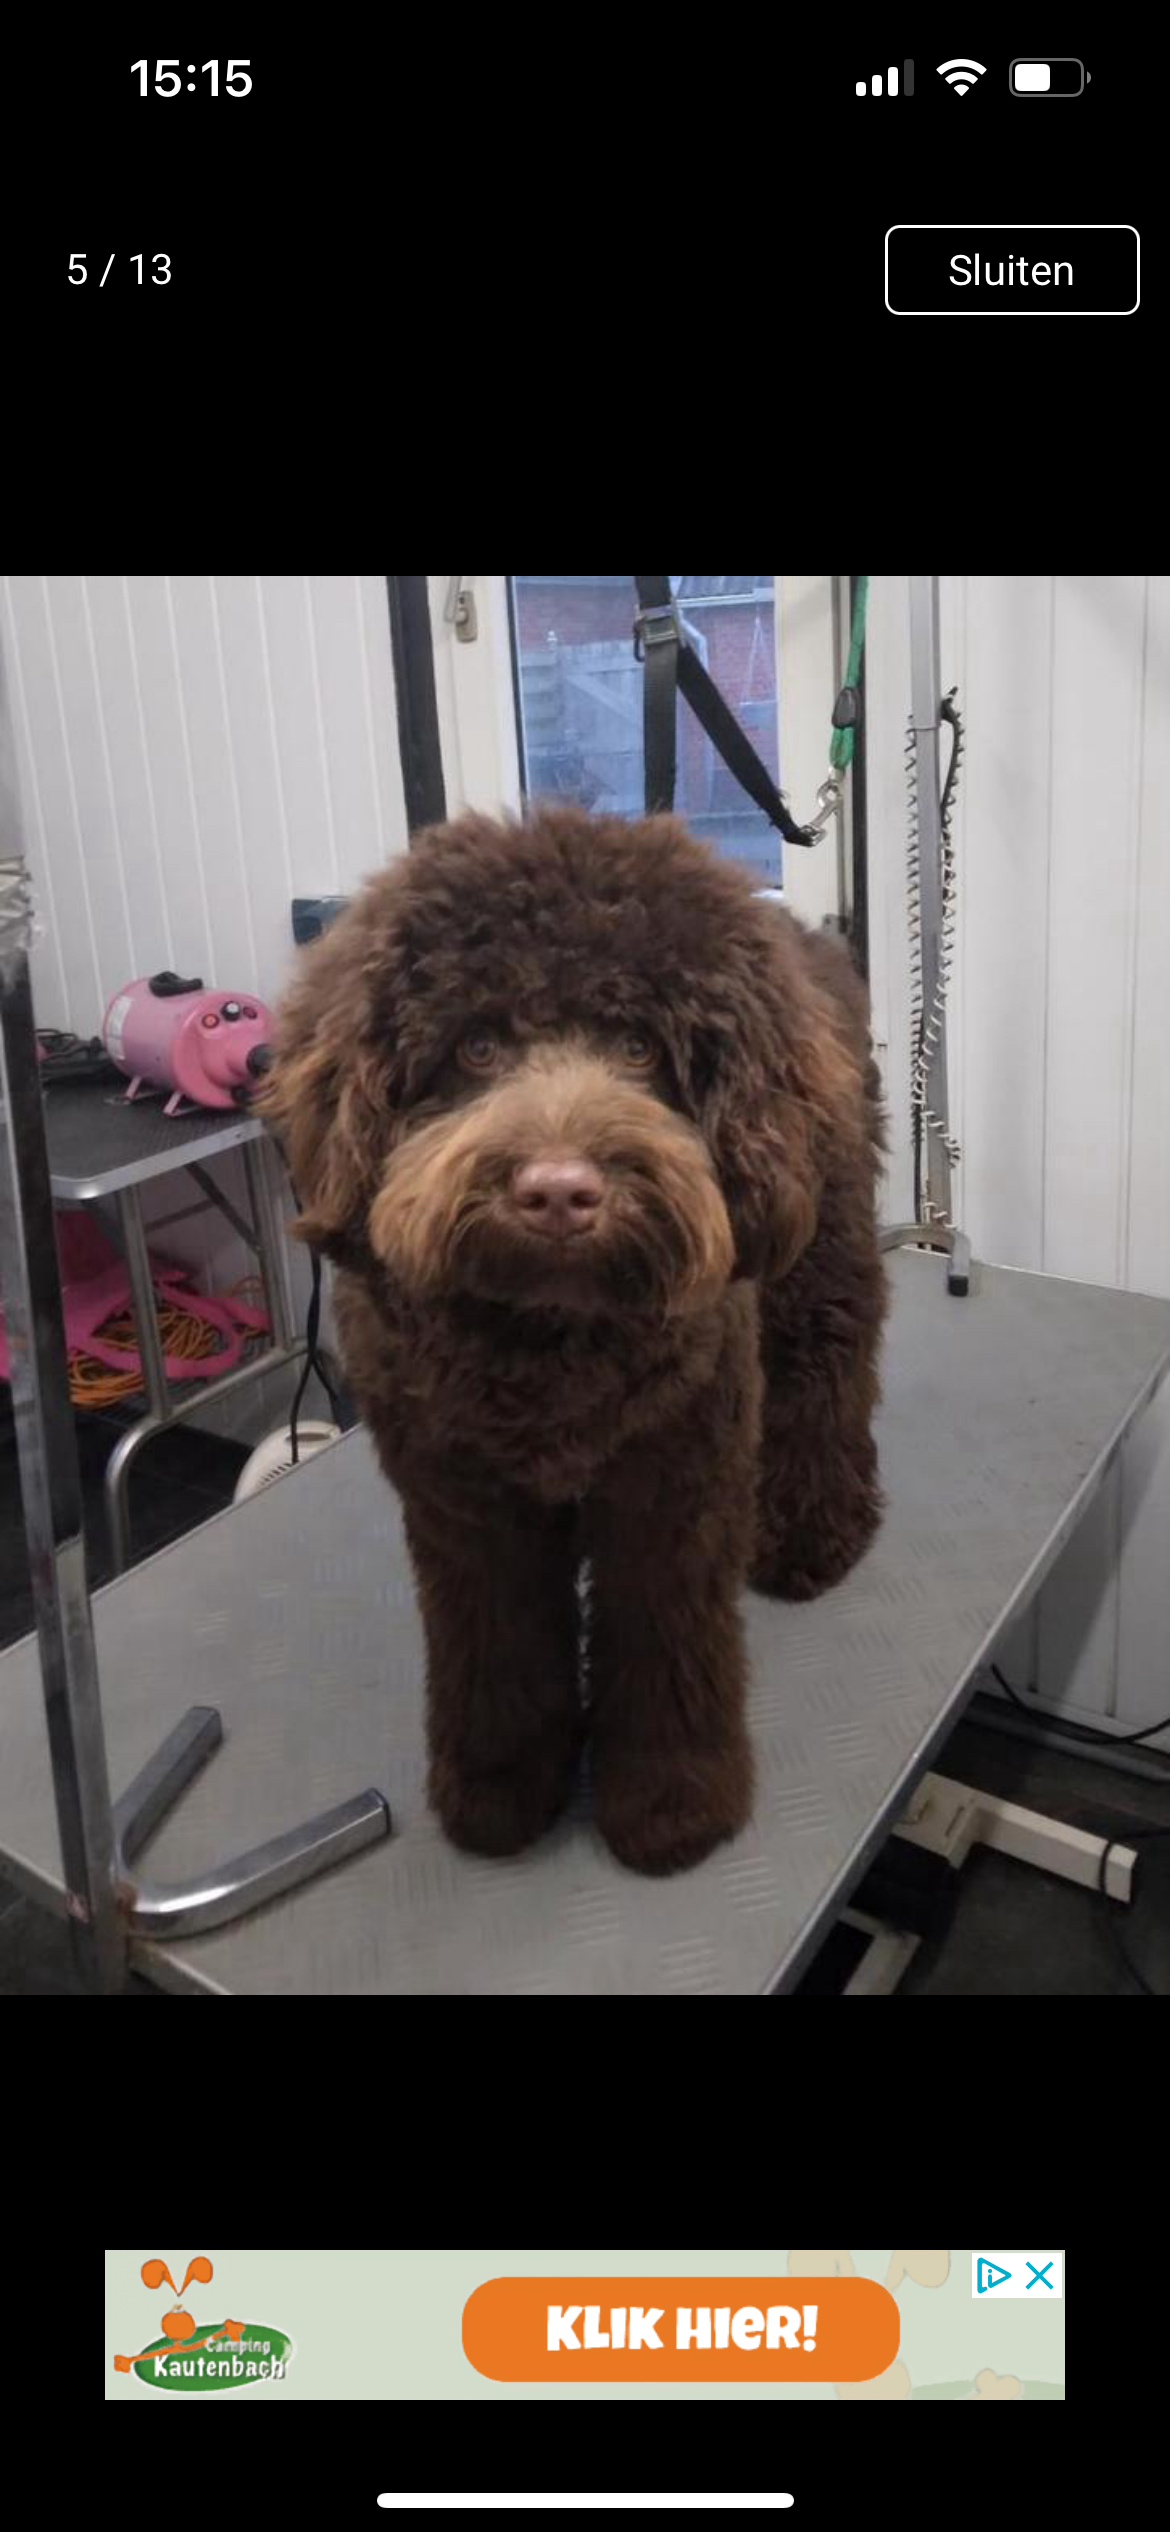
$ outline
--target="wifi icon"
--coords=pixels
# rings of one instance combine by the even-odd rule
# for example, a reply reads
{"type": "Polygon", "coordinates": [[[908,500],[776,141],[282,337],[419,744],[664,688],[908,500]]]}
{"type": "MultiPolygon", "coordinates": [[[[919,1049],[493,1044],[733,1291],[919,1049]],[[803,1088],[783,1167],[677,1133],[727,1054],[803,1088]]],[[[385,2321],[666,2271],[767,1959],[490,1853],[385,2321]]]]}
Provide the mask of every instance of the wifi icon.
{"type": "Polygon", "coordinates": [[[963,94],[973,87],[979,77],[985,74],[986,66],[970,60],[954,60],[936,67],[955,93],[963,94]]]}

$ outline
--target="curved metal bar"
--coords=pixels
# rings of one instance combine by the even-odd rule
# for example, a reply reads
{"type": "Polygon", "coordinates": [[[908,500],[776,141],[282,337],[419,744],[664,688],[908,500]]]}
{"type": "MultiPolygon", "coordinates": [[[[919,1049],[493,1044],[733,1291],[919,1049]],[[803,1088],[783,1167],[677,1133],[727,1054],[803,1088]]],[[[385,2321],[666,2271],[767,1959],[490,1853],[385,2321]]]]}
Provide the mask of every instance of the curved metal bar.
{"type": "Polygon", "coordinates": [[[114,1807],[114,1831],[119,1864],[123,1869],[140,1852],[181,1791],[221,1744],[224,1732],[218,1710],[204,1705],[190,1708],[133,1780],[114,1807]]]}
{"type": "Polygon", "coordinates": [[[138,1936],[176,1936],[203,1931],[230,1921],[389,1835],[391,1825],[388,1804],[377,1790],[371,1789],[236,1857],[214,1871],[171,1886],[137,1881],[128,1920],[130,1934],[138,1936]]]}
{"type": "MultiPolygon", "coordinates": [[[[115,1574],[123,1573],[129,1561],[129,1536],[127,1514],[127,1481],[132,1461],[142,1446],[160,1433],[203,1409],[213,1397],[221,1397],[255,1378],[255,1365],[248,1361],[216,1380],[196,1383],[197,1393],[169,1404],[167,1415],[144,1414],[122,1434],[107,1459],[103,1481],[108,1526],[115,1574]]],[[[299,1361],[305,1350],[305,1339],[296,1336],[285,1349],[270,1348],[263,1358],[265,1372],[299,1361]]]]}
{"type": "Polygon", "coordinates": [[[879,1227],[878,1250],[885,1251],[905,1245],[917,1244],[947,1255],[948,1260],[947,1280],[949,1291],[958,1296],[965,1296],[969,1289],[972,1252],[969,1236],[948,1224],[910,1222],[879,1227]]]}
{"type": "Polygon", "coordinates": [[[915,1244],[950,1253],[953,1235],[949,1225],[911,1221],[878,1227],[878,1248],[883,1251],[906,1245],[915,1244]]]}
{"type": "Polygon", "coordinates": [[[223,1729],[218,1709],[193,1705],[142,1768],[113,1809],[120,1897],[130,1933],[144,1937],[193,1933],[228,1922],[390,1834],[391,1820],[385,1797],[372,1788],[208,1871],[170,1885],[129,1877],[128,1869],[178,1795],[222,1743],[223,1729]]]}

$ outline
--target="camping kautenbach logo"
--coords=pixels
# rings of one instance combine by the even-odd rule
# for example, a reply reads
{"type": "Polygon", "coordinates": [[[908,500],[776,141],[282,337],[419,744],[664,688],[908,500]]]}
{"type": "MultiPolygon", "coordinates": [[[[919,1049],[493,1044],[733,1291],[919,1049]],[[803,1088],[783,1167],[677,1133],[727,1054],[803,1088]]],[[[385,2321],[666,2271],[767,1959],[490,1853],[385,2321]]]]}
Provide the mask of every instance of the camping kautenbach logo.
{"type": "Polygon", "coordinates": [[[115,2371],[134,2374],[154,2388],[178,2392],[220,2392],[248,2384],[285,2379],[294,2349],[290,2337],[275,2327],[231,2320],[209,2323],[195,2321],[182,2301],[190,2284],[210,2285],[214,2274],[211,2260],[201,2255],[191,2259],[181,2290],[176,2289],[167,2264],[159,2258],[146,2261],[141,2272],[143,2283],[152,2291],[169,2284],[176,2303],[163,2317],[163,2336],[136,2357],[115,2355],[115,2371]]]}

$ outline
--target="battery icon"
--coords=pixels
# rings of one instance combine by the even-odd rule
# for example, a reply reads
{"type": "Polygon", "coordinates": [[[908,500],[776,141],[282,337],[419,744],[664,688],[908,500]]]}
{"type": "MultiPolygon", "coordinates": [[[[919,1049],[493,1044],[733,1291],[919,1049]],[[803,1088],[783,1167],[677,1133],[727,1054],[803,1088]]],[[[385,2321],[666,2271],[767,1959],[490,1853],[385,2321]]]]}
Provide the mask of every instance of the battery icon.
{"type": "Polygon", "coordinates": [[[1043,59],[1024,58],[1013,60],[1010,66],[1010,88],[1014,95],[1028,97],[1074,96],[1083,93],[1087,76],[1082,61],[1067,57],[1043,59]]]}

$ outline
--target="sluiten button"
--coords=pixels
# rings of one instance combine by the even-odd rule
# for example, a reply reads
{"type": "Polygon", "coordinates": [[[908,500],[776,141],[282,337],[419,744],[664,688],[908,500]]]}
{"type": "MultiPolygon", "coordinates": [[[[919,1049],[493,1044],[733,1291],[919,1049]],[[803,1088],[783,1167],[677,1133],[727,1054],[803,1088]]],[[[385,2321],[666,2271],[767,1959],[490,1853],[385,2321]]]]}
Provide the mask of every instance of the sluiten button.
{"type": "Polygon", "coordinates": [[[903,315],[1098,315],[1134,313],[1140,302],[1140,239],[1137,229],[1129,224],[1051,226],[907,224],[887,230],[885,300],[888,312],[903,315]]]}

